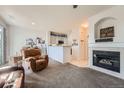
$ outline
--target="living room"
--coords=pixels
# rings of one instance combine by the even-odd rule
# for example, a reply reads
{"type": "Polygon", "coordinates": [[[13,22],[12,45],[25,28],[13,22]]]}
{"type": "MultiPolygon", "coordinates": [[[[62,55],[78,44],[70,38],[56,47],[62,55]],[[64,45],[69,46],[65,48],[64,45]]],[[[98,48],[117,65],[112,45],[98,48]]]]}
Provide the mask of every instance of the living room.
{"type": "Polygon", "coordinates": [[[1,41],[0,50],[1,51],[0,58],[0,87],[7,88],[61,88],[124,88],[124,70],[123,55],[124,51],[123,49],[124,45],[123,32],[124,27],[123,24],[124,17],[123,16],[123,11],[119,11],[124,9],[124,6],[110,5],[29,5],[14,5],[4,5],[0,7],[0,43],[1,41]]]}

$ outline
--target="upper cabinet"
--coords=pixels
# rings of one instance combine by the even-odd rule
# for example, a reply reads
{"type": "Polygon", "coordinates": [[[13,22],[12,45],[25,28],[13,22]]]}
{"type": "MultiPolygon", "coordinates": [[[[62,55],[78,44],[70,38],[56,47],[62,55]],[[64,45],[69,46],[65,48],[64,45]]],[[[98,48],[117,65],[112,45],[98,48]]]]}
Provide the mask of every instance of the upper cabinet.
{"type": "Polygon", "coordinates": [[[55,32],[51,31],[49,31],[47,36],[48,40],[48,45],[58,45],[67,44],[68,42],[68,35],[64,33],[55,32]]]}

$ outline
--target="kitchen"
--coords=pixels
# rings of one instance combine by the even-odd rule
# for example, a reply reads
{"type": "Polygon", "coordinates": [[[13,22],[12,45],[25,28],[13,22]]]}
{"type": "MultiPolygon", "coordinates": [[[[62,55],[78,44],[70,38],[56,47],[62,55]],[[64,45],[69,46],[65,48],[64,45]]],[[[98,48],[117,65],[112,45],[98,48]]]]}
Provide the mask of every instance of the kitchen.
{"type": "Polygon", "coordinates": [[[71,45],[68,44],[68,35],[64,33],[60,33],[51,31],[47,33],[48,48],[48,52],[49,58],[50,58],[57,61],[61,63],[66,63],[71,61],[72,50],[71,45]]]}

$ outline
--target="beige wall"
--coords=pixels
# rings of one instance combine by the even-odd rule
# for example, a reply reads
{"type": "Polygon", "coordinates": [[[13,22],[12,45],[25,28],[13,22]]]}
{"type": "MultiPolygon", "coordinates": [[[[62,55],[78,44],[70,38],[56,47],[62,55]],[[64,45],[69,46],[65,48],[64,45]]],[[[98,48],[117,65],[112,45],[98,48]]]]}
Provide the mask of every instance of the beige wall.
{"type": "Polygon", "coordinates": [[[76,46],[72,46],[72,59],[75,60],[79,60],[80,56],[79,58],[80,55],[79,54],[80,49],[79,48],[79,44],[80,34],[80,30],[76,28],[72,30],[68,37],[69,43],[71,46],[73,42],[73,39],[76,39],[78,43],[78,45],[76,46]]]}
{"type": "Polygon", "coordinates": [[[10,57],[20,53],[20,51],[25,44],[26,43],[26,39],[29,38],[33,38],[40,37],[45,40],[46,38],[46,32],[44,31],[40,31],[27,29],[14,26],[10,26],[9,29],[9,47],[10,45],[9,50],[10,54],[9,52],[10,57]]]}
{"type": "MultiPolygon", "coordinates": [[[[28,29],[15,26],[10,26],[8,27],[9,31],[8,41],[9,43],[8,42],[9,46],[9,58],[15,55],[20,53],[20,51],[25,44],[26,42],[24,41],[28,38],[32,38],[41,37],[42,39],[46,39],[46,33],[48,32],[44,31],[41,31],[28,29]]],[[[82,59],[86,59],[87,57],[87,45],[86,40],[87,42],[86,38],[87,34],[87,30],[86,28],[82,28],[82,30],[79,28],[75,28],[75,30],[74,28],[70,34],[69,32],[69,37],[68,41],[69,39],[69,44],[72,44],[72,40],[75,39],[77,39],[77,41],[79,45],[77,46],[73,47],[73,53],[74,51],[72,58],[78,60],[82,59]],[[81,44],[80,41],[82,38],[85,42],[85,45],[84,43],[82,47],[80,44],[81,44]],[[81,35],[81,30],[83,32],[82,34],[84,35],[81,35]]]]}

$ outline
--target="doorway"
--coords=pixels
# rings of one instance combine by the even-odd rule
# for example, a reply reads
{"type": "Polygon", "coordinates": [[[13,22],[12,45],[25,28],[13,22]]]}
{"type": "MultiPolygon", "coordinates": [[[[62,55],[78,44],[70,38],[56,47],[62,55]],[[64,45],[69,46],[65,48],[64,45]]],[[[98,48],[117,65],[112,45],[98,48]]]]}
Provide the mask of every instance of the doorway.
{"type": "Polygon", "coordinates": [[[71,40],[76,39],[77,41],[77,45],[76,46],[72,46],[72,61],[70,63],[79,67],[87,67],[88,65],[88,37],[89,39],[88,34],[88,27],[83,27],[81,26],[79,30],[75,30],[72,32],[71,33],[70,38],[71,36],[71,40]]]}
{"type": "Polygon", "coordinates": [[[88,28],[86,27],[81,27],[80,30],[80,61],[79,61],[81,65],[82,67],[83,65],[83,67],[88,65],[88,28]]]}
{"type": "Polygon", "coordinates": [[[81,60],[88,60],[88,32],[87,28],[82,27],[80,31],[80,54],[81,60]]]}

